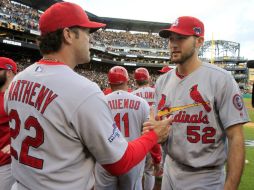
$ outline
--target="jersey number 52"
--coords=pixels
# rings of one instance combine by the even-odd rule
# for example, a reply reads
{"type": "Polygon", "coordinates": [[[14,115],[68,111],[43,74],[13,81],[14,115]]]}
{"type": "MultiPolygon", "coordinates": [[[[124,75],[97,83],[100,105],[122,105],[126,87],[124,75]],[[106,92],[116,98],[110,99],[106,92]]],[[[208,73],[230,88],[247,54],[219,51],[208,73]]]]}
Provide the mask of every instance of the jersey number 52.
{"type": "MultiPolygon", "coordinates": [[[[32,127],[35,131],[35,137],[26,136],[22,142],[21,145],[21,150],[19,156],[16,150],[12,147],[11,148],[11,154],[16,160],[20,160],[18,161],[23,164],[34,168],[41,169],[43,168],[43,159],[40,159],[29,155],[29,148],[31,147],[36,149],[37,148],[43,144],[44,140],[44,132],[40,124],[36,118],[32,116],[29,116],[25,121],[24,125],[24,129],[30,131],[32,127]]],[[[12,109],[9,115],[10,117],[10,121],[14,120],[15,122],[15,127],[14,129],[10,128],[11,137],[14,141],[17,138],[20,132],[21,128],[21,123],[20,118],[17,111],[13,109],[12,109]]]]}
{"type": "Polygon", "coordinates": [[[215,143],[215,139],[214,137],[216,134],[216,130],[212,127],[206,127],[201,130],[200,126],[187,126],[187,140],[191,143],[198,143],[200,140],[202,144],[208,144],[215,143]]]}

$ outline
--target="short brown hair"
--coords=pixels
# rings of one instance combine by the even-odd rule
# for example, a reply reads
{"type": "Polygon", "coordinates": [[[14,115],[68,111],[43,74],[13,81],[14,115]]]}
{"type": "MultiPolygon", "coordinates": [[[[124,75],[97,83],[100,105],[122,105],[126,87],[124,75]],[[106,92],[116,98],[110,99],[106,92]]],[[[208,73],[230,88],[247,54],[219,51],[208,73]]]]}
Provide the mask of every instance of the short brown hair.
{"type": "Polygon", "coordinates": [[[150,82],[147,80],[141,80],[143,81],[136,80],[136,83],[140,86],[146,85],[150,82]]]}
{"type": "MultiPolygon", "coordinates": [[[[59,51],[63,42],[63,29],[60,29],[54,32],[50,33],[49,33],[45,35],[40,36],[37,40],[38,42],[39,48],[42,55],[47,54],[53,53],[59,51]]],[[[78,27],[74,26],[76,27],[71,27],[68,29],[72,30],[75,34],[77,39],[79,37],[79,33],[78,31],[79,27],[78,27]]]]}
{"type": "Polygon", "coordinates": [[[42,55],[47,54],[53,53],[59,51],[61,47],[63,39],[62,40],[63,29],[60,29],[54,32],[50,33],[49,33],[45,35],[40,36],[37,40],[38,40],[38,44],[40,51],[42,55]]]}

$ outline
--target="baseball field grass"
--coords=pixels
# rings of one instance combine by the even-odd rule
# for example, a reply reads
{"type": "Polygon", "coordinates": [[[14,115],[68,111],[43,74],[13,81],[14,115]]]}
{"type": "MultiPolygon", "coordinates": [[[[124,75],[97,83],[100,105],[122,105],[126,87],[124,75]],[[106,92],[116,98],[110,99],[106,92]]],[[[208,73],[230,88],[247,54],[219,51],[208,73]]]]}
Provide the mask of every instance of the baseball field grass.
{"type": "MultiPolygon", "coordinates": [[[[254,190],[254,146],[246,146],[246,161],[243,175],[241,181],[240,185],[239,190],[254,190]]],[[[249,116],[252,122],[244,126],[245,141],[246,140],[250,140],[254,142],[254,110],[251,105],[251,100],[250,98],[246,99],[248,98],[244,99],[245,104],[248,110],[249,116]]]]}

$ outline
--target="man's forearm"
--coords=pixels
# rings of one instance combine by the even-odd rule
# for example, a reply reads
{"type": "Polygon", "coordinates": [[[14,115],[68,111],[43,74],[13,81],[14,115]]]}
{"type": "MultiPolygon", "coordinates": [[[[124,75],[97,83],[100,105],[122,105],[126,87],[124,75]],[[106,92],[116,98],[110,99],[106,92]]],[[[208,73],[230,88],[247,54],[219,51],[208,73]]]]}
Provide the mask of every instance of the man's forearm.
{"type": "Polygon", "coordinates": [[[243,170],[244,166],[245,157],[245,153],[244,138],[242,134],[239,134],[228,137],[228,147],[229,149],[227,163],[227,172],[225,185],[224,190],[237,190],[239,185],[243,170]]]}

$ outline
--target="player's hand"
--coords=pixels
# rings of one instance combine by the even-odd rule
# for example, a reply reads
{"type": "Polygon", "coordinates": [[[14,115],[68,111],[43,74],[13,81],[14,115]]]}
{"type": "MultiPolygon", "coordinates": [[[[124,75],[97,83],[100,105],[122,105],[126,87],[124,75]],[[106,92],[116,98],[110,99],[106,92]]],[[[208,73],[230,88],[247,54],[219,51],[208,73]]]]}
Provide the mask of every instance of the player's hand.
{"type": "Polygon", "coordinates": [[[160,163],[158,164],[154,164],[154,174],[153,172],[154,176],[156,176],[157,177],[162,176],[163,172],[163,168],[161,164],[160,163]]]}
{"type": "Polygon", "coordinates": [[[164,119],[160,121],[156,121],[154,115],[154,110],[152,106],[150,109],[150,117],[148,121],[143,124],[143,130],[142,134],[144,134],[150,131],[150,130],[154,130],[158,137],[158,143],[161,143],[165,141],[168,137],[168,136],[170,129],[170,124],[172,123],[173,119],[173,118],[169,117],[171,118],[164,119]]]}
{"type": "Polygon", "coordinates": [[[11,144],[7,145],[2,149],[1,148],[1,152],[3,152],[5,154],[10,154],[10,145],[11,144]]]}
{"type": "Polygon", "coordinates": [[[146,167],[148,168],[152,170],[153,170],[154,166],[154,164],[152,158],[151,157],[147,160],[146,167]]]}

